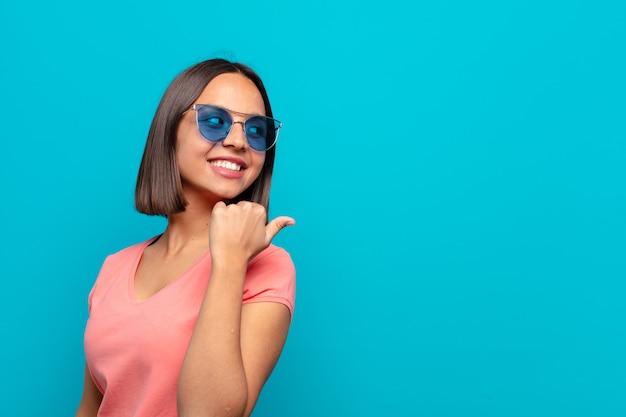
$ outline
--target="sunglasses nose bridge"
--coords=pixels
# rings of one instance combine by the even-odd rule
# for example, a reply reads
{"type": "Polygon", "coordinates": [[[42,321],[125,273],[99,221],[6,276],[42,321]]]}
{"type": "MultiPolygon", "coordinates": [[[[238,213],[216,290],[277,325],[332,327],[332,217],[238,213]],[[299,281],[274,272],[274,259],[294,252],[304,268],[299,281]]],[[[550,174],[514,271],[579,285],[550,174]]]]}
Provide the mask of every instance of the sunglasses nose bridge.
{"type": "Polygon", "coordinates": [[[236,136],[237,140],[237,146],[243,148],[248,145],[247,139],[245,135],[245,121],[232,121],[230,128],[224,141],[224,145],[227,145],[227,141],[229,144],[236,136]],[[241,127],[241,131],[237,133],[233,133],[233,126],[240,123],[241,127]]]}

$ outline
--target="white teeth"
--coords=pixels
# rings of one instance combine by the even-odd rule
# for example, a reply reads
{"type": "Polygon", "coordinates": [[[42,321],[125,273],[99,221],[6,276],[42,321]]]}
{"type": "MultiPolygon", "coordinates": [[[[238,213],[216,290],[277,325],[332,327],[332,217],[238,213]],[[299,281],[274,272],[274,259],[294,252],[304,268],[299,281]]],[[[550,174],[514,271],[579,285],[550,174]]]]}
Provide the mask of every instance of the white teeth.
{"type": "Polygon", "coordinates": [[[235,171],[239,171],[243,168],[241,166],[232,162],[223,160],[217,160],[209,162],[213,165],[218,167],[227,169],[235,171]]]}

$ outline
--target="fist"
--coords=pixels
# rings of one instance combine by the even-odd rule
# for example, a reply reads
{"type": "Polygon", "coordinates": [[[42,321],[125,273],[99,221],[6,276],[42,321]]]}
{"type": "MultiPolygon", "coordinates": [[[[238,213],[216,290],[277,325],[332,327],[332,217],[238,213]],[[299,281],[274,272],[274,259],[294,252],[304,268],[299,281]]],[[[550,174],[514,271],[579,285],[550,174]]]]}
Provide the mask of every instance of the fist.
{"type": "Polygon", "coordinates": [[[211,255],[214,258],[248,262],[268,246],[280,230],[287,226],[296,224],[292,217],[283,216],[277,217],[266,225],[267,215],[265,208],[261,204],[245,201],[227,205],[219,201],[214,207],[210,219],[209,240],[211,255]]]}

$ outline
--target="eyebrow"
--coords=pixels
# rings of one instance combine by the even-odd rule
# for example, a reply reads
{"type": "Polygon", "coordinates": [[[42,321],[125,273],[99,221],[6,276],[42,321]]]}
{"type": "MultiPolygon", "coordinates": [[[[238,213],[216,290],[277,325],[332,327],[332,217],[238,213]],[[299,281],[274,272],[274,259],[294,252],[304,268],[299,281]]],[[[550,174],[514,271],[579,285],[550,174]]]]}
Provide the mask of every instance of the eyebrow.
{"type": "Polygon", "coordinates": [[[266,117],[270,118],[270,117],[263,114],[253,113],[246,113],[233,110],[229,109],[225,107],[214,104],[208,103],[194,103],[194,105],[206,105],[218,108],[225,110],[230,113],[236,114],[236,115],[249,117],[256,116],[266,117]]]}

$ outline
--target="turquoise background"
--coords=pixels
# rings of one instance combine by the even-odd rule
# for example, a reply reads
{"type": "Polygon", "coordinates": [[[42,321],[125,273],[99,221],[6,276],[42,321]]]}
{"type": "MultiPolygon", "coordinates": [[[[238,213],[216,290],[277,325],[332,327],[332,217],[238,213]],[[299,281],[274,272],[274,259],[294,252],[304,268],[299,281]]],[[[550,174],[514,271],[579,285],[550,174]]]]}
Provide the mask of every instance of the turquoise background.
{"type": "Polygon", "coordinates": [[[161,94],[174,76],[193,63],[216,55],[241,61],[257,69],[266,82],[276,116],[286,124],[279,140],[271,213],[295,216],[298,226],[281,232],[275,242],[289,249],[298,268],[297,308],[287,346],[255,410],[255,416],[581,417],[626,415],[626,187],[626,5],[618,1],[477,1],[404,2],[310,1],[167,2],[163,1],[0,1],[0,164],[3,192],[0,217],[2,238],[0,309],[2,317],[1,416],[73,416],[82,390],[83,355],[82,336],[87,314],[86,298],[105,255],[161,232],[164,220],[138,215],[133,208],[134,182],[147,131],[161,94]]]}

